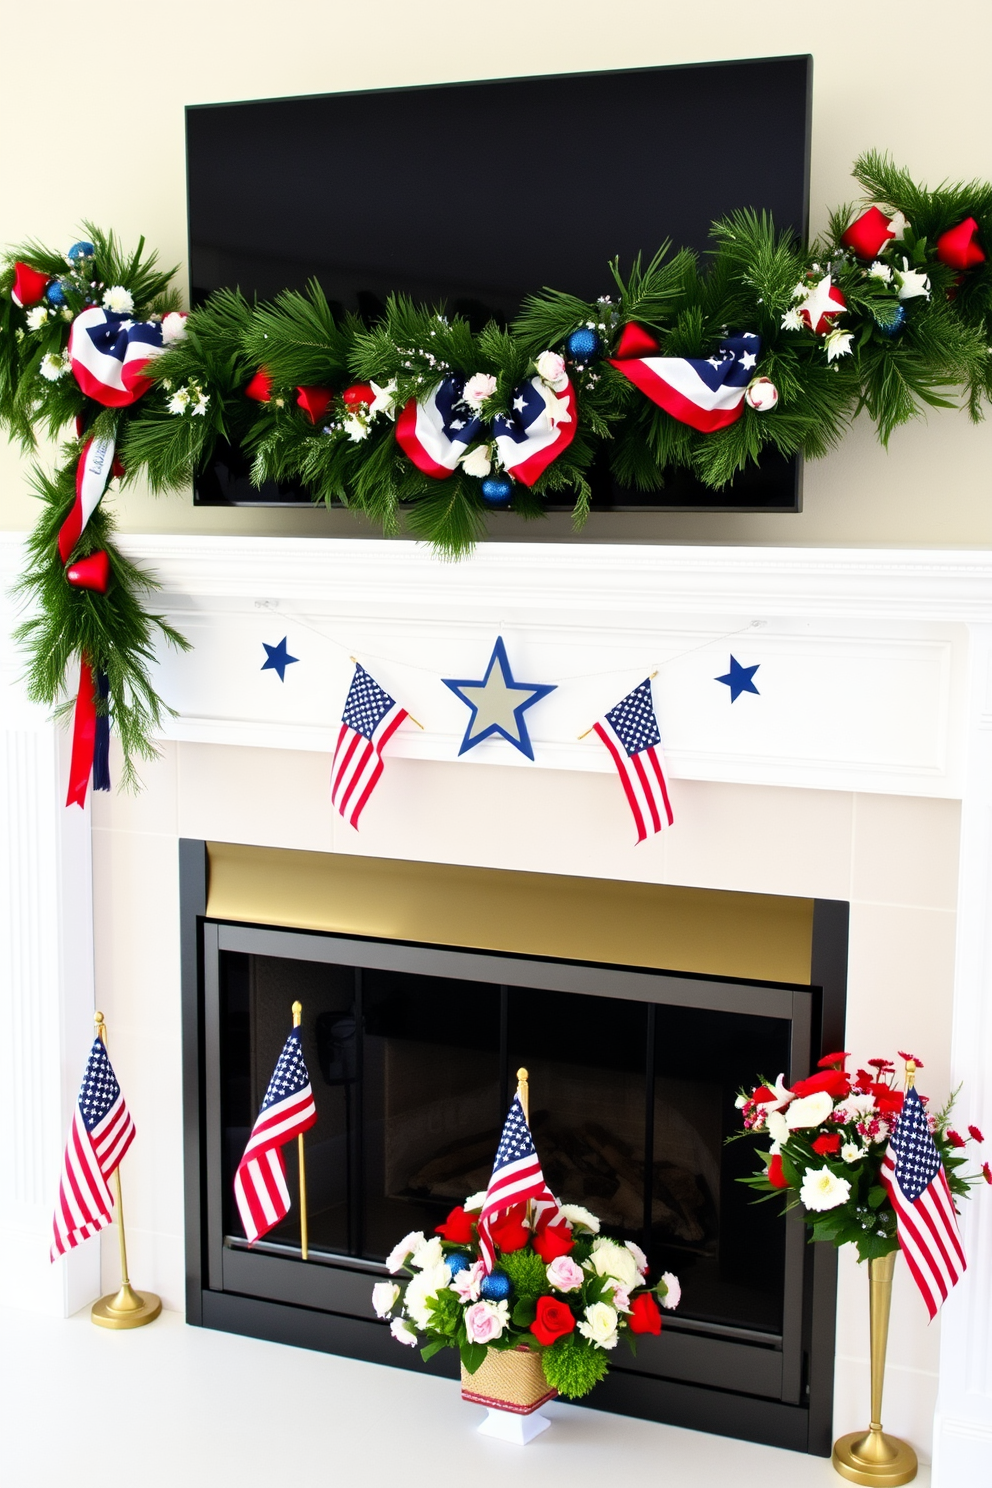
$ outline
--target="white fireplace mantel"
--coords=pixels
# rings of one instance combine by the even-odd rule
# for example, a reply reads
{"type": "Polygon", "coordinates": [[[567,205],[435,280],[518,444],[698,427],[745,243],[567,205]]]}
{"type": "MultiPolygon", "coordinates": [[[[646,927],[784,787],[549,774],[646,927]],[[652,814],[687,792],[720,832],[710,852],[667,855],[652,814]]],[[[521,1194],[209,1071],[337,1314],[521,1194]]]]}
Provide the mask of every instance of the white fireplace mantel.
{"type": "MultiPolygon", "coordinates": [[[[992,1130],[992,929],[992,556],[991,552],[488,543],[462,563],[441,562],[411,541],[259,539],[168,535],[123,538],[126,553],[156,573],[163,587],[153,603],[195,642],[192,653],[160,656],[156,686],[176,712],[163,734],[179,741],[330,752],[356,655],[425,727],[400,729],[390,747],[395,753],[472,769],[495,763],[527,769],[608,772],[611,764],[599,744],[578,735],[648,673],[658,669],[655,693],[670,772],[675,778],[962,800],[952,1083],[967,1082],[971,1118],[992,1130]],[[481,676],[497,634],[503,634],[516,677],[559,685],[530,715],[535,762],[494,740],[457,759],[467,712],[438,678],[481,676]],[[757,670],[758,696],[746,694],[733,704],[717,680],[732,654],[757,670]],[[263,648],[286,635],[294,663],[283,682],[262,667],[263,648]]],[[[78,926],[91,916],[88,871],[60,810],[50,809],[59,775],[51,725],[24,702],[9,632],[15,617],[7,592],[22,563],[22,537],[0,533],[4,648],[0,654],[0,741],[6,753],[8,808],[0,860],[9,930],[0,948],[0,983],[9,997],[10,1069],[22,1070],[24,1173],[0,1188],[0,1261],[35,1254],[53,1160],[92,1005],[91,954],[78,926]],[[72,952],[54,953],[55,915],[75,927],[72,952]],[[38,1035],[47,1037],[48,1064],[38,1061],[38,1035]],[[45,1142],[28,1142],[28,1128],[45,1131],[45,1142]]],[[[941,1488],[984,1482],[992,1444],[992,1208],[982,1193],[966,1210],[964,1229],[970,1276],[944,1308],[933,1483],[941,1488]]],[[[62,1306],[79,1301],[79,1287],[69,1285],[62,1306]]],[[[36,1305],[54,1306],[50,1287],[36,1305]]]]}

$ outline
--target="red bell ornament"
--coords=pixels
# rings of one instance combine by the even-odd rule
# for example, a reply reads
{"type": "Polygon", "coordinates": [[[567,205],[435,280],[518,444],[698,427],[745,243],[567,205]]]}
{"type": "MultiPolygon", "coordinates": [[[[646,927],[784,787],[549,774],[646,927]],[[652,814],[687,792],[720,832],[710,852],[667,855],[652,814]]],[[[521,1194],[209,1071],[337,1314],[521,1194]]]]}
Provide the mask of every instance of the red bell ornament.
{"type": "Polygon", "coordinates": [[[977,240],[978,224],[974,218],[969,217],[953,228],[942,234],[936,241],[936,253],[941,262],[961,272],[976,267],[986,261],[986,255],[977,240]]]}
{"type": "Polygon", "coordinates": [[[874,259],[885,244],[895,238],[896,234],[891,226],[892,219],[887,216],[876,206],[872,206],[853,221],[843,234],[841,240],[843,246],[858,257],[867,260],[874,259]]]}
{"type": "Polygon", "coordinates": [[[342,401],[348,407],[354,407],[360,405],[369,405],[375,400],[375,392],[369,383],[360,383],[349,387],[342,393],[342,401]]]}
{"type": "Polygon", "coordinates": [[[298,386],[297,391],[297,404],[307,415],[311,423],[315,425],[326,413],[333,400],[333,390],[318,386],[298,386]]]}
{"type": "Polygon", "coordinates": [[[265,367],[260,367],[253,376],[244,390],[246,398],[265,404],[271,400],[272,384],[272,379],[265,367]]]}
{"type": "Polygon", "coordinates": [[[66,577],[69,584],[75,587],[87,589],[102,594],[106,593],[109,585],[110,575],[109,557],[105,550],[99,550],[71,564],[66,570],[66,577]]]}
{"type": "Polygon", "coordinates": [[[26,309],[40,302],[50,281],[50,276],[18,260],[14,265],[15,276],[11,291],[11,297],[15,304],[26,309]]]}

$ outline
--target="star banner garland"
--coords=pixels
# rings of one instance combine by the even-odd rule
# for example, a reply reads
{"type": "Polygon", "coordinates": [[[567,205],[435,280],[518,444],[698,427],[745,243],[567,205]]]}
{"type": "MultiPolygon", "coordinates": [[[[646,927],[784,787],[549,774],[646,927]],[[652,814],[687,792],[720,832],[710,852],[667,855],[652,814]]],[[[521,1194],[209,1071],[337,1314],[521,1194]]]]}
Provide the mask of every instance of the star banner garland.
{"type": "MultiPolygon", "coordinates": [[[[155,491],[186,490],[224,440],[251,458],[253,482],[296,481],[320,503],[341,502],[393,533],[402,526],[446,555],[464,554],[483,533],[489,508],[509,507],[526,517],[540,516],[550,494],[571,498],[577,527],[589,514],[591,462],[604,459],[618,484],[655,492],[680,468],[717,491],[766,453],[822,457],[863,410],[886,443],[898,426],[934,407],[952,407],[955,389],[976,422],[992,396],[992,186],[978,181],[925,190],[882,154],[868,153],[854,167],[865,200],[832,213],[827,234],[809,247],[776,230],[769,216],[743,210],[713,224],[707,257],[665,245],[648,261],[608,265],[612,291],[589,302],[550,288],[529,298],[512,326],[482,325],[394,295],[375,324],[335,316],[318,284],[251,306],[237,290],[220,290],[187,316],[154,254],[124,254],[113,235],[95,230],[63,254],[29,242],[10,253],[0,274],[0,423],[30,451],[39,435],[66,440],[58,472],[33,477],[44,511],[28,543],[29,567],[19,587],[35,609],[18,634],[29,655],[28,688],[33,700],[65,707],[76,664],[107,683],[91,696],[97,718],[110,717],[123,745],[125,782],[134,779],[134,758],[155,754],[152,737],[164,709],[148,678],[157,633],[178,647],[188,643],[142,603],[155,581],[126,562],[114,545],[105,496],[109,480],[145,477],[155,491]]],[[[79,728],[89,730],[86,700],[79,728]]]]}

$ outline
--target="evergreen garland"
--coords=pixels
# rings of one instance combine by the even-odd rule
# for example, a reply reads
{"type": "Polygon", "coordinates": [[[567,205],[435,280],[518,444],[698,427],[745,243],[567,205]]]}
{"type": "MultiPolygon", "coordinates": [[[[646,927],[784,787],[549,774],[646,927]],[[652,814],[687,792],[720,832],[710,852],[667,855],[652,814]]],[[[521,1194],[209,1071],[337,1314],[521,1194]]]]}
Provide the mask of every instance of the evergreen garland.
{"type": "MultiPolygon", "coordinates": [[[[886,444],[896,428],[932,407],[964,406],[977,422],[992,396],[992,185],[975,181],[923,189],[886,156],[868,152],[854,166],[865,201],[836,210],[822,239],[807,248],[756,212],[740,211],[714,224],[706,256],[664,245],[650,260],[610,265],[611,291],[593,302],[548,288],[528,299],[512,326],[470,324],[396,295],[375,324],[334,316],[318,283],[253,306],[235,288],[218,291],[185,319],[185,332],[144,369],[153,386],[132,407],[106,410],[84,396],[71,372],[65,350],[72,319],[115,284],[129,290],[136,318],[160,319],[178,307],[178,296],[143,244],[126,255],[113,236],[88,226],[92,254],[63,256],[31,242],[10,254],[0,277],[0,424],[30,452],[39,433],[57,439],[74,420],[80,437],[112,432],[130,480],[142,474],[156,491],[185,490],[224,440],[251,456],[253,482],[296,480],[319,501],[359,510],[388,534],[404,528],[447,556],[465,553],[484,534],[488,509],[481,479],[459,464],[447,480],[422,474],[395,440],[395,417],[410,399],[424,400],[448,377],[490,376],[496,387],[478,411],[487,423],[469,451],[472,470],[498,467],[488,421],[511,412],[515,394],[546,352],[564,355],[577,413],[572,437],[531,486],[512,483],[512,510],[528,519],[543,515],[548,494],[569,496],[578,528],[590,510],[589,467],[601,455],[618,482],[646,492],[663,490],[667,474],[683,468],[717,491],[767,452],[821,458],[864,410],[886,444]],[[703,434],[657,406],[609,361],[626,326],[650,332],[662,357],[706,359],[729,333],[752,332],[761,337],[756,392],[728,426],[703,434]],[[24,310],[11,297],[18,260],[54,281],[42,305],[24,310]],[[598,351],[570,355],[573,332],[592,331],[598,351]],[[884,227],[873,247],[859,230],[872,214],[884,227]],[[829,291],[834,302],[815,325],[811,308],[829,291]]],[[[110,518],[101,507],[85,530],[75,558],[103,545],[110,557],[114,585],[106,596],[68,588],[55,540],[71,503],[79,439],[65,445],[65,462],[51,479],[37,472],[33,485],[45,509],[29,545],[33,563],[21,586],[40,612],[23,627],[32,696],[53,705],[65,698],[67,668],[82,653],[110,676],[110,708],[128,758],[146,753],[162,706],[147,681],[155,629],[184,644],[159,617],[143,615],[138,595],[152,583],[112,548],[110,518]]]]}

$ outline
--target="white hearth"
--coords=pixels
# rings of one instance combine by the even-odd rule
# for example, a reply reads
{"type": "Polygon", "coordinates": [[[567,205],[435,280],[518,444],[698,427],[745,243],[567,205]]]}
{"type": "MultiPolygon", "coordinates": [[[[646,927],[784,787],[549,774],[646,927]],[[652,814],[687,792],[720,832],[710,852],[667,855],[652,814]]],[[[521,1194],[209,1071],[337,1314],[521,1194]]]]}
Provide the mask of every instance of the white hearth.
{"type": "MultiPolygon", "coordinates": [[[[158,605],[196,645],[191,655],[160,657],[158,688],[176,711],[140,798],[99,796],[85,812],[63,810],[64,747],[42,714],[25,703],[11,644],[0,659],[6,815],[1,978],[10,989],[5,1117],[14,1137],[12,1181],[0,1186],[0,1302],[55,1314],[72,1312],[98,1293],[94,1244],[53,1268],[45,1256],[65,1124],[87,1048],[94,1004],[106,1011],[119,1072],[140,1132],[124,1171],[133,1279],[181,1309],[183,1286],[176,840],[183,837],[850,900],[852,917],[847,1046],[861,1057],[911,1047],[927,1061],[925,1088],[938,1098],[963,1080],[965,1118],[992,1128],[992,985],[987,908],[992,887],[992,553],[488,543],[462,564],[441,563],[410,542],[161,537],[127,538],[126,551],[157,572],[164,586],[158,605]],[[582,731],[652,670],[677,819],[672,830],[638,847],[607,753],[582,731]],[[329,759],[354,655],[425,725],[401,729],[357,835],[331,811],[326,788],[329,759]],[[559,685],[530,715],[535,762],[494,741],[457,758],[466,710],[437,679],[478,675],[501,633],[519,678],[559,685]],[[732,654],[756,672],[760,693],[734,702],[716,681],[732,654]],[[283,683],[262,668],[262,645],[286,637],[296,658],[283,683]]],[[[933,1482],[943,1488],[980,1482],[992,1444],[992,1208],[979,1193],[963,1221],[971,1270],[932,1328],[905,1274],[897,1274],[885,1424],[935,1460],[933,1482]]],[[[868,1376],[866,1278],[842,1255],[836,1401],[838,1433],[866,1420],[868,1376]]],[[[0,576],[5,592],[20,566],[20,538],[0,537],[0,576]]],[[[111,1237],[103,1289],[115,1281],[111,1237]]]]}

